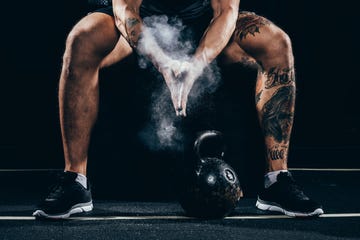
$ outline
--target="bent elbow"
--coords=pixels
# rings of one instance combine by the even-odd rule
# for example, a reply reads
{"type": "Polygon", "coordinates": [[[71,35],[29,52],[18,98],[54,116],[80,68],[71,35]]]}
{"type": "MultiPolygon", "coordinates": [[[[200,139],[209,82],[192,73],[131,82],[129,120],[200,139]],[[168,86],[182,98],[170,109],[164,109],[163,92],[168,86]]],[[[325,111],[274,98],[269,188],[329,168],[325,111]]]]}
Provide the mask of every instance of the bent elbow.
{"type": "Polygon", "coordinates": [[[239,12],[239,8],[237,6],[233,6],[231,5],[227,7],[221,11],[221,15],[226,15],[230,22],[231,22],[235,23],[238,17],[239,12]]]}

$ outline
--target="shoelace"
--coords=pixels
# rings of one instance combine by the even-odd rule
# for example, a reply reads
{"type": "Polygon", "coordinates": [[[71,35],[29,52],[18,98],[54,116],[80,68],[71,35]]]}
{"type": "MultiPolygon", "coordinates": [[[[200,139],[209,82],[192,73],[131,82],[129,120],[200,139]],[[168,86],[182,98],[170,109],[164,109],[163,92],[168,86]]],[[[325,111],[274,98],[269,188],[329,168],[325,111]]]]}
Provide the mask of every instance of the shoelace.
{"type": "Polygon", "coordinates": [[[50,199],[57,199],[60,194],[62,194],[63,190],[63,186],[59,184],[57,185],[51,189],[50,193],[49,193],[47,198],[50,199]]]}
{"type": "Polygon", "coordinates": [[[297,183],[296,182],[291,175],[287,174],[289,175],[284,175],[280,176],[280,177],[279,181],[284,183],[285,186],[287,186],[288,193],[291,193],[291,195],[295,195],[298,198],[305,199],[309,198],[304,194],[302,187],[297,183]]]}
{"type": "Polygon", "coordinates": [[[49,191],[47,195],[47,199],[57,199],[64,191],[64,186],[66,183],[66,178],[63,176],[58,176],[58,178],[57,183],[53,184],[49,189],[49,191]]]}

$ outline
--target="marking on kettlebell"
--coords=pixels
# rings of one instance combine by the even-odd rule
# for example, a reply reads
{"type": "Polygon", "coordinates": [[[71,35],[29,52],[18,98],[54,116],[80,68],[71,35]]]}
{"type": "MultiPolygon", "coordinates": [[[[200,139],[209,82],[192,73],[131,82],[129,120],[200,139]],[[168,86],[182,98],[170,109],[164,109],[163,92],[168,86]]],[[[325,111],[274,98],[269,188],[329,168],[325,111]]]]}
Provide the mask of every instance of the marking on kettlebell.
{"type": "Polygon", "coordinates": [[[216,180],[216,177],[213,175],[209,175],[207,178],[207,182],[212,185],[215,184],[216,180]]]}
{"type": "Polygon", "coordinates": [[[228,180],[231,182],[235,182],[236,179],[234,173],[229,169],[227,168],[223,171],[225,172],[225,176],[227,179],[228,180]]]}

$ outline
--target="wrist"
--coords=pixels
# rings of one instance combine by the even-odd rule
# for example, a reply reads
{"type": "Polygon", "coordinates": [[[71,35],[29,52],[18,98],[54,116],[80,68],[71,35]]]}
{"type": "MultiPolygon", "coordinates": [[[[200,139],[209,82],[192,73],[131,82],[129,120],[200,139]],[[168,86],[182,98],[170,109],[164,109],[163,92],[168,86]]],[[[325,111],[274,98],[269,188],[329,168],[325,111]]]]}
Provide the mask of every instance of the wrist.
{"type": "Polygon", "coordinates": [[[193,71],[197,73],[196,75],[200,76],[205,68],[208,66],[208,63],[206,59],[207,58],[202,55],[194,55],[190,62],[190,66],[195,70],[193,71]]]}
{"type": "Polygon", "coordinates": [[[195,54],[192,58],[190,62],[192,66],[196,68],[196,69],[202,73],[202,72],[209,64],[208,58],[207,57],[204,51],[200,52],[202,53],[199,52],[195,53],[195,54]]]}
{"type": "Polygon", "coordinates": [[[157,59],[154,59],[154,62],[153,62],[156,66],[158,71],[162,73],[165,71],[172,69],[175,65],[179,64],[179,62],[175,60],[174,60],[169,57],[165,55],[164,55],[157,59]]]}

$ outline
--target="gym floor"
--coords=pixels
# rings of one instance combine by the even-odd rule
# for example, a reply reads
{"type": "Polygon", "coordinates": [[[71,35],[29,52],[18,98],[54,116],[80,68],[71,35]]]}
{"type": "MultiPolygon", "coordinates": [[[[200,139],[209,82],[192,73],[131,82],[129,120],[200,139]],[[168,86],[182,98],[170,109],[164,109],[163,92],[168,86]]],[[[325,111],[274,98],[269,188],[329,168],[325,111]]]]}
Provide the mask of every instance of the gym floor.
{"type": "MultiPolygon", "coordinates": [[[[91,214],[75,216],[68,220],[56,221],[39,221],[34,219],[31,214],[37,202],[40,198],[44,187],[48,184],[45,177],[50,175],[48,170],[18,170],[14,171],[6,170],[0,170],[0,190],[1,194],[0,203],[0,239],[115,239],[261,239],[272,237],[287,239],[360,239],[360,201],[360,181],[360,169],[292,169],[293,175],[304,188],[309,195],[323,204],[325,212],[320,218],[308,219],[296,219],[277,214],[265,212],[255,209],[255,196],[244,197],[240,202],[234,213],[224,219],[216,220],[203,220],[186,217],[180,205],[175,201],[125,201],[98,199],[94,198],[94,210],[91,214]],[[16,177],[17,181],[11,181],[16,177]]],[[[50,170],[54,172],[59,170],[50,170]]]]}

